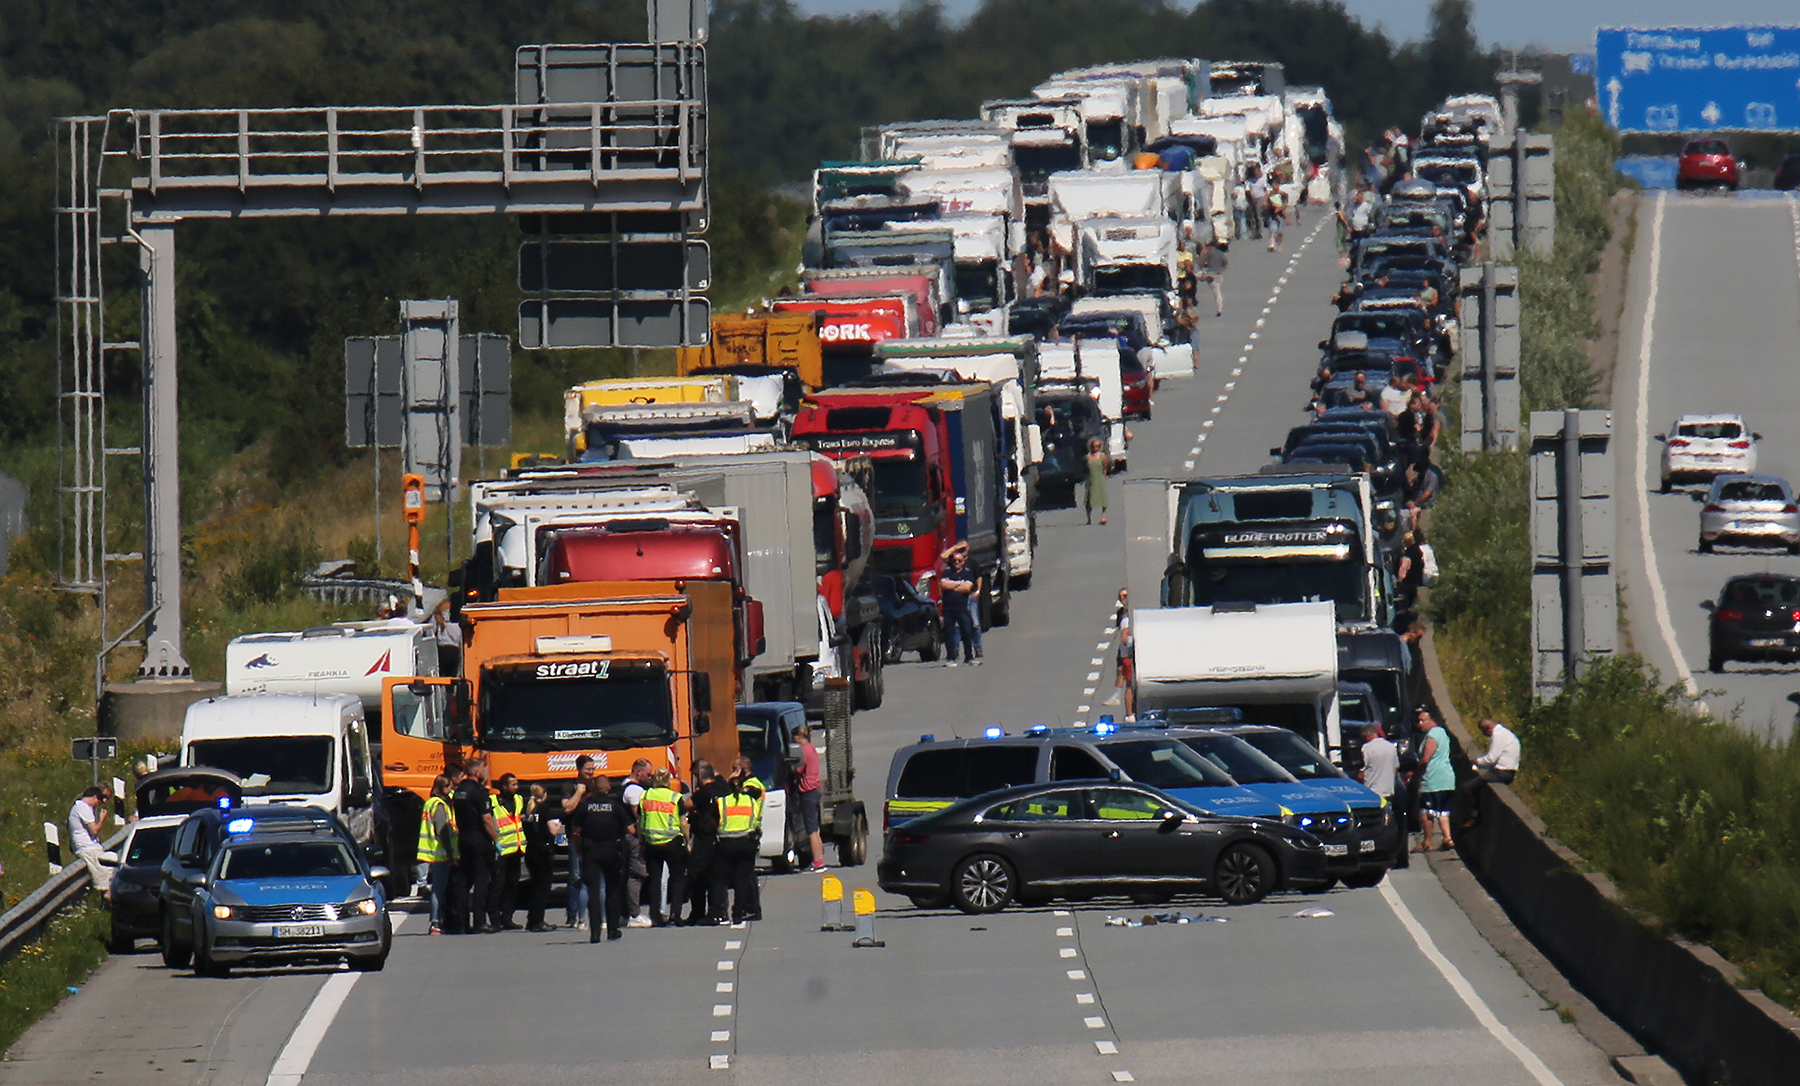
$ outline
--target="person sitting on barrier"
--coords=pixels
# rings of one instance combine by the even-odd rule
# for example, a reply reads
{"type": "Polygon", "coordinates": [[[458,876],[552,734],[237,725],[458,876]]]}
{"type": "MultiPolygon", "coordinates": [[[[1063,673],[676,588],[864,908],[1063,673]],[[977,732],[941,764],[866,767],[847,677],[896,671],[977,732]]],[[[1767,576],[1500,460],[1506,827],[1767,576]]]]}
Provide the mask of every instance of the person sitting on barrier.
{"type": "Polygon", "coordinates": [[[104,862],[109,858],[117,859],[105,851],[100,839],[101,830],[108,815],[106,805],[111,793],[106,787],[96,785],[85,789],[71,807],[68,818],[71,845],[76,855],[88,868],[94,888],[104,893],[109,887],[114,870],[104,862]]]}
{"type": "Polygon", "coordinates": [[[1478,725],[1489,740],[1488,749],[1471,763],[1475,774],[1458,787],[1457,802],[1459,811],[1458,830],[1472,829],[1478,821],[1480,810],[1480,793],[1493,783],[1510,784],[1516,777],[1521,751],[1520,741],[1514,732],[1493,719],[1484,717],[1478,725]]]}

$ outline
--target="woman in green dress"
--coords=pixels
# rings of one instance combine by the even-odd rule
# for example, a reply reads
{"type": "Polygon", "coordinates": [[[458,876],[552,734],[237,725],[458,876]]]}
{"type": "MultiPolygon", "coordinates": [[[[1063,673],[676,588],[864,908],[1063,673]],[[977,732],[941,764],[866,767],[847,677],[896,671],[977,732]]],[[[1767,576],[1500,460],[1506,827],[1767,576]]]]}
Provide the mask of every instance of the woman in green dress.
{"type": "Polygon", "coordinates": [[[1098,508],[1100,516],[1099,523],[1103,525],[1107,523],[1107,496],[1106,479],[1110,466],[1110,459],[1104,450],[1100,439],[1091,439],[1086,460],[1085,504],[1088,524],[1092,524],[1094,511],[1098,508]]]}

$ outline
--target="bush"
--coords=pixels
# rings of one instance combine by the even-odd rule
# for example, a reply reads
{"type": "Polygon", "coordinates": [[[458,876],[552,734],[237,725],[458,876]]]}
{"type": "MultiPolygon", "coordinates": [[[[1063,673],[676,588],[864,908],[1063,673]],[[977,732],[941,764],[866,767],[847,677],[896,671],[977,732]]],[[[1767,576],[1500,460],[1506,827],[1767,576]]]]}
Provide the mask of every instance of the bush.
{"type": "Polygon", "coordinates": [[[321,560],[319,549],[310,539],[277,541],[271,539],[254,548],[225,579],[221,587],[224,598],[233,607],[244,608],[259,604],[274,603],[297,594],[301,581],[321,560]]]}

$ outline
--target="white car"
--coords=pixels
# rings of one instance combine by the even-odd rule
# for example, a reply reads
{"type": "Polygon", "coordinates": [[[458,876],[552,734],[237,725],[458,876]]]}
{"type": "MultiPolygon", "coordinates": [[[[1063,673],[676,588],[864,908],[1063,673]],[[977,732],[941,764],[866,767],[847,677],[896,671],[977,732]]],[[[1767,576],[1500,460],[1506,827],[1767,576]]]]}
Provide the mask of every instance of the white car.
{"type": "Polygon", "coordinates": [[[1661,464],[1661,491],[1667,494],[1675,481],[1682,479],[1708,479],[1721,474],[1751,474],[1755,472],[1757,461],[1756,443],[1761,435],[1749,431],[1741,416],[1734,414],[1690,414],[1678,417],[1667,434],[1658,438],[1664,445],[1661,464]]]}

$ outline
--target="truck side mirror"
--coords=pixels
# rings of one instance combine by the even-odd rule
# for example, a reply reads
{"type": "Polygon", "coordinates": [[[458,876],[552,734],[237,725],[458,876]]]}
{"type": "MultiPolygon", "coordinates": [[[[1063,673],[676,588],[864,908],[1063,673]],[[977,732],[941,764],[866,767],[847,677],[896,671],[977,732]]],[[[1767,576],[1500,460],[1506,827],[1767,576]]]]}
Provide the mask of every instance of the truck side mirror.
{"type": "Polygon", "coordinates": [[[751,599],[746,602],[746,615],[748,648],[753,656],[762,655],[766,650],[766,632],[764,605],[761,600],[751,599]]]}
{"type": "Polygon", "coordinates": [[[710,712],[713,707],[713,693],[710,673],[696,671],[690,673],[690,696],[696,712],[710,712]]]}
{"type": "Polygon", "coordinates": [[[451,741],[458,744],[471,744],[474,740],[471,707],[471,686],[467,680],[458,680],[449,686],[446,710],[448,735],[451,741]]]}

